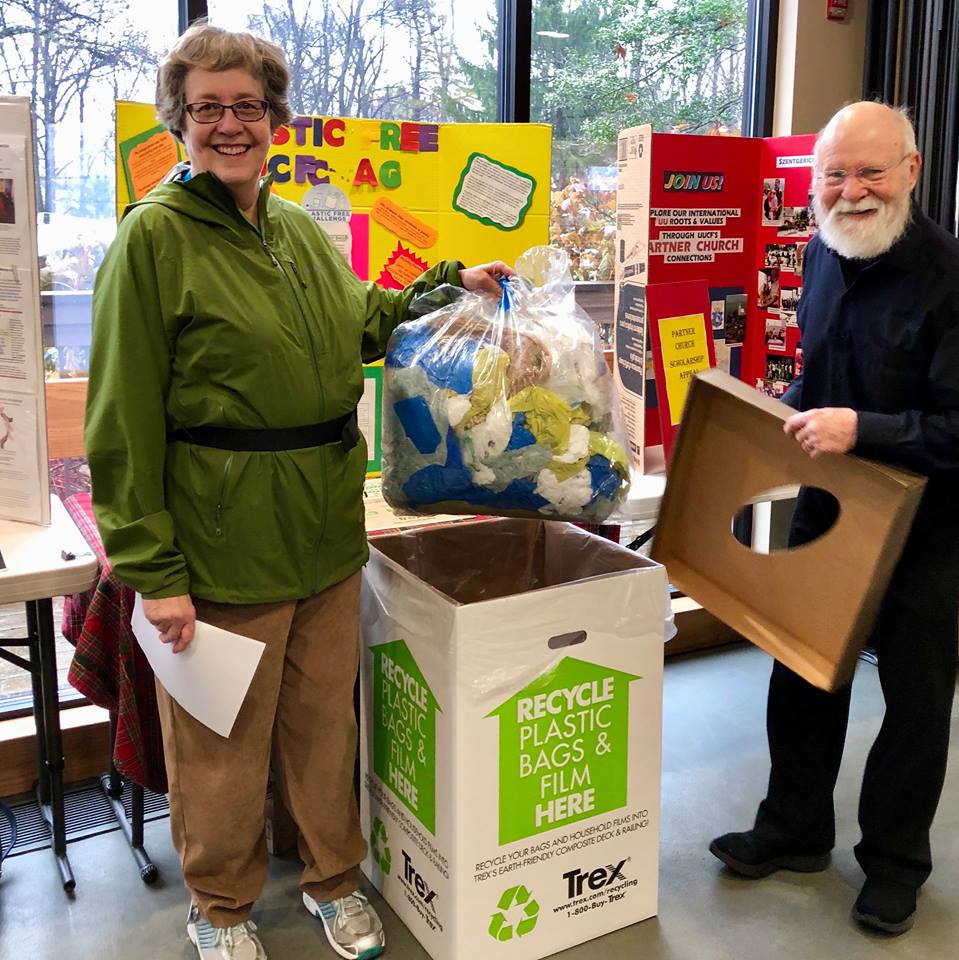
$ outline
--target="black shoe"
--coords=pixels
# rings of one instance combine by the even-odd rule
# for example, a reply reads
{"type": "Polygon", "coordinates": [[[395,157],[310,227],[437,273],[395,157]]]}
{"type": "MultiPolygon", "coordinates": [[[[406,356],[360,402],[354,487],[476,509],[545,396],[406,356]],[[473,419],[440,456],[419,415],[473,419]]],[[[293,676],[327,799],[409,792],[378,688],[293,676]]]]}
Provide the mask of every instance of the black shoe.
{"type": "Polygon", "coordinates": [[[729,833],[714,839],[708,850],[734,872],[749,878],[762,878],[780,869],[808,873],[822,871],[828,867],[831,859],[829,851],[814,854],[798,851],[793,847],[758,836],[754,830],[744,832],[729,833]]]}
{"type": "Polygon", "coordinates": [[[913,926],[916,912],[917,891],[914,887],[891,880],[879,878],[867,878],[855,903],[852,912],[853,919],[866,926],[887,933],[896,935],[904,933],[913,926]]]}

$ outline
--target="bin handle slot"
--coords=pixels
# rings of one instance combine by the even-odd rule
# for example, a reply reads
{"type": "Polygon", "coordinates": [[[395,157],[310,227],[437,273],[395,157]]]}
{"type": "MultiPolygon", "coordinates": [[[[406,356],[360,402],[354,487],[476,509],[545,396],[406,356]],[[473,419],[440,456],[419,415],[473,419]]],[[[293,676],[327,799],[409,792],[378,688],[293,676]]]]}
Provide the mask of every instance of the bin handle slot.
{"type": "Polygon", "coordinates": [[[585,642],[587,638],[587,633],[583,630],[561,634],[551,637],[548,642],[549,649],[558,649],[575,645],[585,642]]]}

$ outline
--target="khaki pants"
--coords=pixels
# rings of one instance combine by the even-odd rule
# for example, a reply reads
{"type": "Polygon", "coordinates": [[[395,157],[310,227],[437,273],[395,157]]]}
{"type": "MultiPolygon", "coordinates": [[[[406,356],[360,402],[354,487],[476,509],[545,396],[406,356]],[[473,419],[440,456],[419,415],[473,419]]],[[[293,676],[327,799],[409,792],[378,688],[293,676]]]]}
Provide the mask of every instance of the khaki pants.
{"type": "Polygon", "coordinates": [[[358,666],[359,598],[360,572],[309,599],[271,604],[231,605],[195,600],[197,618],[267,644],[229,739],[219,736],[189,715],[157,684],[159,708],[168,776],[172,836],[181,861],[185,883],[204,916],[216,927],[231,926],[247,919],[266,879],[268,857],[265,840],[264,805],[272,747],[273,767],[284,801],[300,830],[299,853],[305,865],[300,886],[316,900],[334,900],[357,889],[358,865],[367,854],[352,784],[357,736],[352,692],[358,666]]]}

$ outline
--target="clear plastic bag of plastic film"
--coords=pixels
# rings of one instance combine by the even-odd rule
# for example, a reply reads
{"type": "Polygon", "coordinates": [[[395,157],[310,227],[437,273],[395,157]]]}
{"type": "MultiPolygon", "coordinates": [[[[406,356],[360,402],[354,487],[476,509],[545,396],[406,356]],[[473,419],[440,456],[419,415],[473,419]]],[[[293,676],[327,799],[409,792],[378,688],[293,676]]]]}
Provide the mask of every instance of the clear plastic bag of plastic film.
{"type": "Polygon", "coordinates": [[[576,303],[566,253],[549,247],[533,247],[517,260],[517,276],[503,282],[502,298],[466,293],[425,315],[401,324],[392,334],[386,355],[383,421],[383,493],[391,506],[421,514],[449,513],[497,515],[602,523],[626,497],[630,483],[624,426],[613,379],[605,363],[597,327],[576,303]]]}

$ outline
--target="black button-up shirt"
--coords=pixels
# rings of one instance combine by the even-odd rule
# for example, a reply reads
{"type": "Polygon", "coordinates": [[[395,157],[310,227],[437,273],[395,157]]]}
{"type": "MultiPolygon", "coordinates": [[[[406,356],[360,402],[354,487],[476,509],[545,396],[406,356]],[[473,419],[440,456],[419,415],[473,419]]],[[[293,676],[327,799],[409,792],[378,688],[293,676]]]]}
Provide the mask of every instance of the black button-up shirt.
{"type": "MultiPolygon", "coordinates": [[[[796,316],[802,334],[803,370],[783,399],[799,410],[821,407],[850,407],[858,413],[858,441],[853,453],[910,469],[931,478],[913,531],[918,536],[943,523],[955,534],[959,531],[959,241],[914,208],[913,219],[903,236],[888,252],[869,262],[845,260],[814,236],[806,250],[803,269],[803,291],[796,316]]],[[[959,559],[958,542],[951,555],[959,559]]]]}

